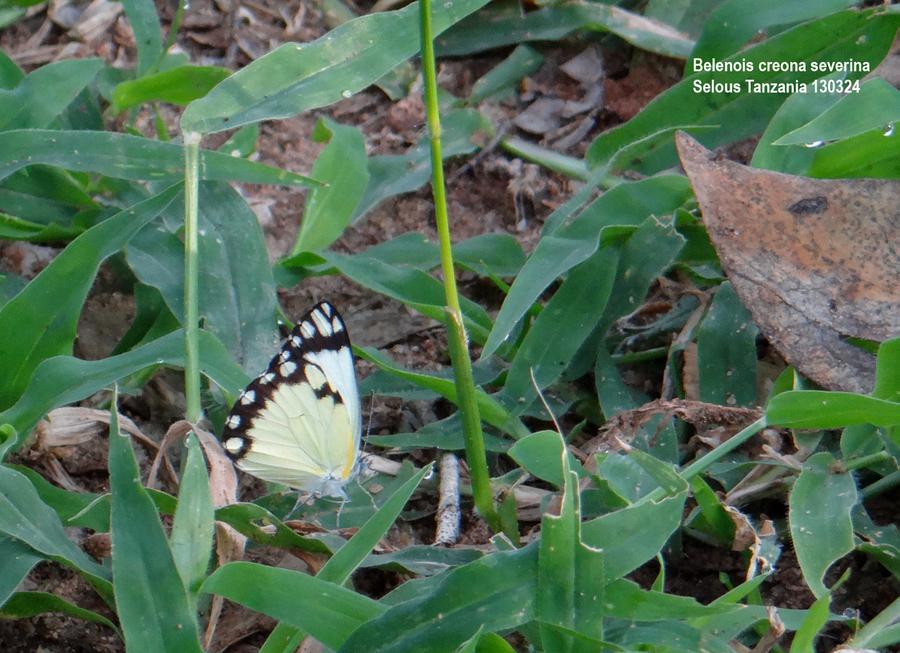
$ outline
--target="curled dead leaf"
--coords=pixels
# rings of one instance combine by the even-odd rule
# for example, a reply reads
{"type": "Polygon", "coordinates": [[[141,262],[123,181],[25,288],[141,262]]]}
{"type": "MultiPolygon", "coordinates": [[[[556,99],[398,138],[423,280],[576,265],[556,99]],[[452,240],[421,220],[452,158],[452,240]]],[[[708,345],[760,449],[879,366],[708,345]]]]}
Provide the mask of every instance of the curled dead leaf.
{"type": "Polygon", "coordinates": [[[814,179],[755,169],[718,157],[684,132],[675,136],[680,158],[696,193],[707,229],[723,266],[736,291],[761,330],[790,364],[824,388],[869,393],[874,383],[875,357],[847,341],[848,337],[879,341],[900,335],[900,246],[900,182],[893,180],[842,179],[836,180],[814,179]]]}

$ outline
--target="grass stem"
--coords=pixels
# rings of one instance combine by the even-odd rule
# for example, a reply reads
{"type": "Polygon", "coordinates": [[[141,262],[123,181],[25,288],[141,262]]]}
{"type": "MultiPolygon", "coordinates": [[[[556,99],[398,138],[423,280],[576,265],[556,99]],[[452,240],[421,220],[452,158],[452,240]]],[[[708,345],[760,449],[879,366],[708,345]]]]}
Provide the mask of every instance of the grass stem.
{"type": "Polygon", "coordinates": [[[466,457],[470,472],[475,503],[479,512],[495,532],[499,530],[500,521],[493,502],[485,448],[468,347],[468,339],[462,316],[455,276],[441,149],[441,126],[439,112],[430,0],[420,0],[420,24],[422,63],[425,91],[425,104],[431,151],[432,187],[435,206],[435,217],[440,249],[441,266],[447,307],[449,346],[466,448],[466,457]]]}
{"type": "Polygon", "coordinates": [[[185,381],[186,419],[191,422],[198,421],[202,412],[200,388],[199,339],[198,257],[198,202],[199,180],[199,133],[188,133],[184,135],[185,155],[185,216],[184,220],[185,274],[184,283],[185,381]]]}

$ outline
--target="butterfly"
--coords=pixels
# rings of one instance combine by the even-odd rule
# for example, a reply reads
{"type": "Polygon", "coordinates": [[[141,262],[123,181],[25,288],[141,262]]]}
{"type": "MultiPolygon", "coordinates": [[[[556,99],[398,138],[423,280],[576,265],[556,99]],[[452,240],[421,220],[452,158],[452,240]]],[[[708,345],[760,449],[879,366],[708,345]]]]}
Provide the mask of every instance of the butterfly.
{"type": "Polygon", "coordinates": [[[328,302],[320,302],[302,317],[266,370],[252,381],[239,395],[225,423],[222,439],[224,449],[239,469],[261,479],[282,484],[316,496],[326,496],[347,499],[344,487],[357,473],[361,435],[361,412],[352,352],[346,325],[336,309],[328,302]]]}

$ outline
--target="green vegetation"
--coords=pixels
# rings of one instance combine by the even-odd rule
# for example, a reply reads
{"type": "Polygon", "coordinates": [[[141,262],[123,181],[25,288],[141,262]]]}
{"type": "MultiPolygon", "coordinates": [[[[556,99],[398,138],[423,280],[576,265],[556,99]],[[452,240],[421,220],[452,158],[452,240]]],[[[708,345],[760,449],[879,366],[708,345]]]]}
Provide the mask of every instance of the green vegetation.
{"type": "MultiPolygon", "coordinates": [[[[674,133],[685,129],[713,148],[760,135],[753,166],[811,177],[900,177],[898,141],[889,126],[900,117],[900,92],[878,78],[861,83],[859,94],[695,93],[693,84],[744,79],[745,73],[692,72],[692,60],[806,62],[806,72],[759,71],[757,81],[816,80],[812,63],[855,61],[873,69],[885,57],[900,24],[894,8],[846,9],[848,2],[763,3],[747,16],[740,0],[682,3],[648,2],[642,16],[620,7],[576,0],[522,13],[486,0],[436,2],[431,17],[438,57],[582,34],[686,61],[685,76],[630,120],[597,136],[582,162],[506,138],[500,145],[586,183],[547,219],[537,245],[527,255],[511,235],[488,234],[449,245],[453,224],[442,199],[441,158],[473,155],[494,126],[478,110],[479,101],[508,90],[540,63],[539,47],[521,45],[476,83],[469,99],[437,92],[427,48],[424,57],[430,136],[403,156],[367,156],[361,131],[323,118],[313,136],[325,146],[307,177],[250,161],[258,124],[334,103],[377,82],[419,53],[420,5],[351,19],[309,45],[286,44],[236,72],[193,64],[167,51],[152,1],[122,0],[139,48],[135,70],[115,70],[97,59],[61,60],[26,74],[0,52],[0,238],[67,245],[33,281],[0,280],[0,459],[12,455],[46,413],[110,387],[109,494],[95,495],[57,489],[28,468],[0,463],[0,615],[19,618],[54,610],[109,626],[136,652],[204,651],[204,631],[218,596],[277,619],[263,652],[292,652],[307,633],[335,651],[512,651],[509,634],[543,651],[732,651],[734,639],[751,647],[779,624],[795,633],[790,651],[810,651],[827,623],[854,619],[830,612],[831,564],[857,550],[900,578],[900,535],[895,525],[876,526],[864,503],[900,482],[900,337],[879,342],[872,394],[816,390],[790,367],[778,378],[762,409],[732,437],[687,459],[688,422],[663,409],[634,422],[627,453],[599,452],[579,461],[564,446],[652,400],[624,381],[623,366],[650,359],[665,367],[676,398],[684,395],[684,349],[696,346],[699,400],[732,410],[757,403],[756,327],[725,276],[704,228],[689,179],[677,172],[674,133]],[[453,368],[427,373],[405,369],[377,350],[356,352],[379,369],[362,383],[362,394],[446,398],[461,410],[414,433],[372,436],[370,448],[464,450],[471,474],[470,494],[495,534],[490,551],[416,546],[386,555],[371,554],[418,488],[434,489],[429,469],[405,463],[396,476],[376,475],[377,495],[354,487],[338,522],[356,534],[299,535],[280,521],[294,501],[275,490],[257,501],[215,508],[199,433],[185,440],[178,497],[144,487],[132,445],[115,412],[117,393],[135,393],[161,367],[185,369],[188,415],[195,420],[201,400],[218,433],[228,404],[273,353],[278,286],[318,275],[340,275],[442,323],[448,331],[453,368]],[[439,246],[411,233],[351,255],[329,249],[346,228],[385,198],[422,187],[432,174],[442,237],[439,246]],[[102,263],[111,261],[133,287],[138,316],[111,356],[87,362],[72,356],[78,319],[102,263]],[[687,536],[730,550],[740,529],[747,575],[724,580],[721,596],[708,605],[665,591],[666,556],[687,536]],[[254,212],[228,182],[309,186],[305,213],[292,253],[272,266],[254,212]],[[215,563],[216,522],[255,542],[328,557],[314,575],[247,562],[215,563]],[[47,593],[19,591],[20,582],[44,559],[78,572],[117,617],[116,622],[47,593]],[[815,604],[767,614],[760,592],[784,547],[792,547],[815,604]],[[641,306],[658,277],[685,275],[714,297],[707,308],[689,296],[630,335],[620,328],[641,306]],[[751,472],[786,495],[787,516],[769,523],[723,498],[751,472]],[[136,108],[161,102],[184,106],[179,134],[145,138],[129,127],[136,108]],[[535,479],[546,489],[539,536],[520,542],[514,488],[535,479]],[[376,601],[353,588],[352,572],[375,565],[417,576],[376,601]],[[499,313],[457,294],[449,272],[455,266],[495,284],[505,294],[499,313]],[[787,428],[805,455],[754,457],[741,448],[768,427],[787,428]],[[99,564],[67,537],[66,526],[110,534],[111,554],[99,564]],[[643,589],[627,575],[653,559],[660,569],[653,589],[643,589]],[[220,152],[195,148],[200,136],[237,129],[220,152]],[[132,133],[106,132],[109,117],[119,113],[132,133]],[[554,416],[579,426],[564,434],[546,428],[554,416]],[[473,364],[466,343],[481,348],[473,364]]],[[[900,644],[900,599],[864,623],[851,623],[853,649],[874,649],[900,644]]],[[[337,507],[319,500],[303,507],[300,514],[334,529],[337,507]]],[[[839,70],[828,79],[862,80],[865,71],[839,70]]],[[[16,3],[3,9],[12,21],[31,3],[16,3]]]]}

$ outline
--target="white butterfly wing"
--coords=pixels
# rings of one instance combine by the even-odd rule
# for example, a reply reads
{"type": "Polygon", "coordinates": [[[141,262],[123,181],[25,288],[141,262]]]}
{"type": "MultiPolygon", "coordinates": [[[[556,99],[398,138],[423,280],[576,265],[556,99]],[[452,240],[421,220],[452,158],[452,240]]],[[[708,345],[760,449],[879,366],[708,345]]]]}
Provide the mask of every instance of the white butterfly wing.
{"type": "Polygon", "coordinates": [[[356,470],[361,436],[361,413],[351,347],[345,324],[333,306],[324,302],[311,309],[296,325],[277,356],[273,358],[265,372],[251,382],[238,398],[227,420],[222,439],[224,448],[239,469],[264,480],[284,484],[304,491],[330,496],[344,496],[343,485],[351,479],[356,470]]]}

